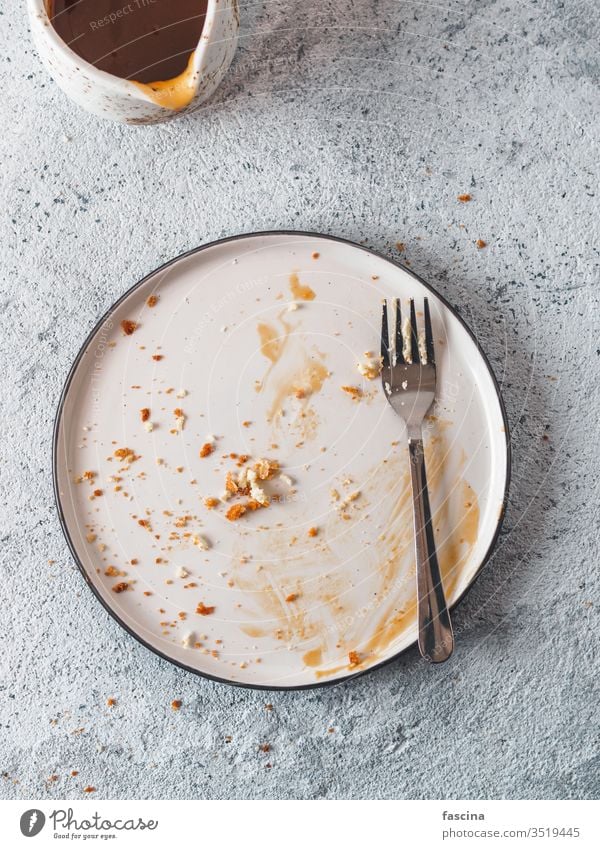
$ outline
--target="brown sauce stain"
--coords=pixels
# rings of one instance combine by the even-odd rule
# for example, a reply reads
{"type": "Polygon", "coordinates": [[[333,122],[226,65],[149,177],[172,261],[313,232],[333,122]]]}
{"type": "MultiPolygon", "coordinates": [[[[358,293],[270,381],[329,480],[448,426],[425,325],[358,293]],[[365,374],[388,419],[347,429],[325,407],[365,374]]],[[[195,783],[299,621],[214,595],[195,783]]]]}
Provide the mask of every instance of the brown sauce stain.
{"type": "Polygon", "coordinates": [[[313,414],[309,412],[310,398],[321,390],[330,373],[325,363],[315,357],[307,358],[303,367],[287,375],[278,382],[272,402],[267,413],[267,420],[272,421],[281,413],[285,401],[289,398],[297,398],[301,403],[302,410],[299,419],[300,429],[306,431],[303,435],[307,438],[316,433],[316,425],[313,414]],[[307,427],[302,428],[302,418],[309,419],[306,423],[307,427]]]}
{"type": "Polygon", "coordinates": [[[314,638],[319,633],[315,623],[307,621],[305,610],[301,601],[294,604],[286,603],[285,598],[290,594],[291,577],[286,575],[286,586],[279,586],[265,570],[254,580],[248,580],[236,575],[236,586],[249,594],[253,594],[259,604],[262,611],[262,622],[269,621],[273,623],[274,628],[268,632],[263,629],[263,635],[271,634],[278,640],[295,645],[314,638]]]}
{"type": "Polygon", "coordinates": [[[322,662],[322,648],[318,648],[314,649],[307,652],[303,655],[303,661],[306,666],[312,667],[319,666],[322,662]]]}
{"type": "Polygon", "coordinates": [[[275,325],[260,321],[257,325],[257,330],[259,338],[261,353],[269,360],[270,364],[262,380],[257,385],[257,391],[261,393],[264,389],[274,368],[280,360],[288,343],[290,334],[292,327],[284,318],[282,312],[277,316],[282,328],[280,331],[275,325]]]}
{"type": "Polygon", "coordinates": [[[242,632],[249,636],[253,638],[258,638],[263,637],[267,635],[267,631],[262,628],[256,626],[246,625],[241,625],[240,628],[242,632]]]}
{"type": "MultiPolygon", "coordinates": [[[[240,577],[236,584],[254,596],[254,616],[260,617],[261,630],[300,653],[304,642],[318,640],[319,646],[301,654],[304,665],[312,669],[317,680],[356,670],[346,659],[347,650],[357,651],[361,658],[360,669],[367,668],[393,654],[395,645],[417,621],[411,494],[408,459],[403,448],[399,445],[392,454],[369,470],[360,486],[367,514],[382,513],[383,532],[364,551],[368,598],[361,600],[362,584],[347,597],[348,581],[340,560],[348,541],[343,542],[339,555],[331,546],[331,538],[352,535],[358,548],[361,544],[360,512],[352,522],[344,522],[336,512],[329,521],[325,535],[330,542],[320,555],[316,565],[307,551],[291,561],[286,535],[276,533],[269,536],[270,555],[281,554],[283,569],[265,569],[254,576],[240,577]],[[284,602],[289,588],[301,588],[301,600],[293,606],[284,602]]],[[[463,477],[464,458],[452,451],[445,435],[435,434],[428,442],[427,459],[440,566],[446,595],[454,593],[478,536],[480,513],[475,491],[463,477]]]]}
{"type": "Polygon", "coordinates": [[[261,353],[274,364],[279,360],[285,345],[285,337],[273,326],[266,323],[259,323],[257,326],[260,342],[261,353]]]}
{"type": "Polygon", "coordinates": [[[480,512],[477,497],[471,486],[464,479],[461,483],[461,490],[465,506],[464,513],[460,516],[450,536],[440,546],[438,550],[438,556],[444,589],[447,596],[452,595],[455,589],[462,570],[476,542],[479,528],[480,512]]]}
{"type": "Polygon", "coordinates": [[[349,664],[339,665],[339,666],[323,670],[315,670],[315,678],[318,680],[325,677],[328,677],[346,669],[349,668],[349,664]]]}
{"type": "MultiPolygon", "coordinates": [[[[368,629],[372,635],[365,642],[362,634],[345,634],[343,642],[348,645],[352,643],[365,657],[363,663],[370,665],[390,655],[390,647],[417,622],[417,611],[414,570],[413,537],[410,478],[401,454],[394,462],[389,462],[376,471],[375,478],[379,475],[379,488],[383,485],[381,475],[392,473],[395,480],[399,481],[400,495],[396,498],[385,526],[390,530],[383,533],[378,541],[378,548],[381,552],[381,581],[376,593],[380,613],[368,629]],[[400,605],[398,597],[407,577],[412,585],[408,598],[400,605]],[[398,461],[404,466],[404,474],[398,472],[398,461]]],[[[480,512],[476,494],[467,481],[459,477],[443,482],[444,461],[450,449],[443,435],[435,435],[430,441],[427,456],[430,492],[434,492],[440,487],[446,487],[449,493],[433,515],[438,545],[437,550],[445,593],[448,597],[453,594],[478,536],[480,512]],[[438,539],[442,532],[448,533],[444,539],[438,539]]],[[[349,667],[343,665],[315,671],[316,678],[332,676],[349,667]]],[[[377,497],[378,488],[364,487],[365,494],[377,497]]],[[[460,467],[464,467],[466,457],[460,456],[460,467]]]]}
{"type": "Polygon", "coordinates": [[[292,273],[289,279],[290,289],[295,299],[309,301],[314,300],[316,296],[315,293],[310,286],[301,283],[297,273],[292,273]]]}

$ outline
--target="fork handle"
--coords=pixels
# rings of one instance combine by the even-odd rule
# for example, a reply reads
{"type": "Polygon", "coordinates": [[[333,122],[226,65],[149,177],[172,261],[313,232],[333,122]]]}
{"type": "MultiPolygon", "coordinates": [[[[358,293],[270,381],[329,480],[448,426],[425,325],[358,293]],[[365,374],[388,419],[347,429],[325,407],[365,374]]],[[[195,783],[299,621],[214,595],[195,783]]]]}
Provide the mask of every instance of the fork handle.
{"type": "Polygon", "coordinates": [[[445,598],[436,550],[429,499],[422,437],[409,437],[409,447],[415,536],[418,622],[418,644],[421,655],[430,662],[437,663],[447,660],[453,652],[454,640],[450,618],[445,598]]]}

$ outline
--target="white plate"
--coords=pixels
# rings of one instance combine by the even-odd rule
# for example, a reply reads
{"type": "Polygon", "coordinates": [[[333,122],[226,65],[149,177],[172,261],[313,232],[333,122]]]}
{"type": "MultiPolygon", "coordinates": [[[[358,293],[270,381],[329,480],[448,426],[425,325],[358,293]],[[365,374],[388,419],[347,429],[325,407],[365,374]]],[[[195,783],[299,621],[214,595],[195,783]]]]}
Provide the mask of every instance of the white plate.
{"type": "Polygon", "coordinates": [[[176,260],[142,280],[113,307],[88,338],[69,375],[57,415],[54,464],[57,501],[68,543],[91,588],[124,628],[158,654],[194,672],[239,685],[288,688],[329,683],[358,674],[390,659],[416,641],[414,563],[407,455],[403,425],[386,402],[379,381],[363,378],[355,365],[378,347],[381,297],[430,297],[438,366],[439,400],[426,429],[428,468],[438,547],[448,598],[454,604],[474,580],[495,542],[502,516],[509,471],[508,437],[502,402],[489,366],[466,326],[439,297],[409,271],[352,243],[312,234],[278,232],[243,236],[208,245],[176,260]],[[240,472],[231,453],[278,460],[283,471],[264,486],[282,499],[230,522],[224,516],[234,501],[207,510],[203,499],[222,496],[226,471],[240,472]],[[316,294],[313,300],[299,299],[294,276],[316,294]],[[139,458],[125,465],[113,452],[128,447],[139,458]],[[216,437],[214,453],[199,457],[210,434],[216,437]],[[132,336],[122,333],[123,319],[139,323],[132,336]],[[356,401],[341,386],[359,387],[364,396],[356,401]],[[151,433],[141,420],[141,409],[150,408],[151,433]],[[176,408],[185,414],[183,431],[176,430],[176,408]],[[195,612],[200,604],[215,608],[208,616],[195,612]],[[153,308],[145,303],[153,292],[160,298],[153,308]],[[112,589],[121,582],[129,587],[120,593],[112,589]],[[94,479],[77,482],[88,471],[94,479]]]}

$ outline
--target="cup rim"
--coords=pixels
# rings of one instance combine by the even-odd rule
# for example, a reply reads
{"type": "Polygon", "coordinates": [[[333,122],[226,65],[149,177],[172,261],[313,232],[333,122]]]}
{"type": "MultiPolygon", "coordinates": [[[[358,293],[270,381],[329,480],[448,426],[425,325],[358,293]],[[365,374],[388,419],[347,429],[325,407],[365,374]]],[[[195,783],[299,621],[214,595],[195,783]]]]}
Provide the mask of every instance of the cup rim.
{"type": "MultiPolygon", "coordinates": [[[[47,8],[47,0],[27,0],[29,13],[32,21],[38,20],[52,46],[79,70],[84,70],[117,89],[122,89],[129,94],[134,90],[138,98],[146,99],[150,102],[154,102],[146,91],[133,81],[128,79],[119,77],[101,69],[86,60],[74,51],[60,36],[52,24],[47,8]]],[[[214,28],[219,0],[207,0],[207,7],[205,21],[197,46],[194,50],[194,70],[199,71],[214,28]]],[[[196,79],[196,90],[200,80],[199,74],[196,79]]]]}

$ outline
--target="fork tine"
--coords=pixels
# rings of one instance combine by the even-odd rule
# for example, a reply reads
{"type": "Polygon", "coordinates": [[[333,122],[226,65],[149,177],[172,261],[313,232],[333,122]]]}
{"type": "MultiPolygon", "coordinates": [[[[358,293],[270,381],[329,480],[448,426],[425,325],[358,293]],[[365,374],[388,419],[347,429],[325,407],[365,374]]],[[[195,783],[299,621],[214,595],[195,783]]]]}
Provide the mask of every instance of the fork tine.
{"type": "Polygon", "coordinates": [[[381,338],[381,355],[383,362],[383,368],[390,368],[389,343],[388,319],[387,310],[387,301],[383,299],[382,306],[382,315],[381,338]]]}
{"type": "Polygon", "coordinates": [[[435,355],[432,329],[430,313],[429,302],[428,298],[424,297],[424,312],[425,334],[425,345],[427,357],[427,362],[433,365],[435,364],[435,355]]]}
{"type": "Polygon", "coordinates": [[[399,298],[396,298],[396,315],[395,340],[396,362],[403,364],[405,361],[403,351],[404,346],[403,341],[402,330],[401,303],[399,298]]]}
{"type": "Polygon", "coordinates": [[[418,332],[414,299],[410,298],[410,328],[411,350],[411,357],[412,363],[420,363],[418,345],[418,332]]]}

